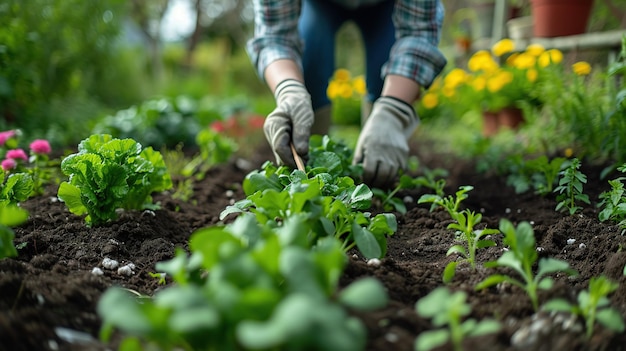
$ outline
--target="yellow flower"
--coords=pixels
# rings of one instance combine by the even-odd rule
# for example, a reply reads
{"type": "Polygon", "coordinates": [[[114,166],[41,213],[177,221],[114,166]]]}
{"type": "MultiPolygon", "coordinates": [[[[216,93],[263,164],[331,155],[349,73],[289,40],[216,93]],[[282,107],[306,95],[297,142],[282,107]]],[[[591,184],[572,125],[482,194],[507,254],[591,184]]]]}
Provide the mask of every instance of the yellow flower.
{"type": "Polygon", "coordinates": [[[517,59],[520,54],[521,53],[514,53],[507,57],[506,61],[506,65],[510,66],[514,66],[514,63],[517,59]]]}
{"type": "Polygon", "coordinates": [[[562,62],[563,60],[563,54],[560,50],[556,49],[551,49],[547,51],[551,54],[550,55],[552,63],[557,64],[562,62]]]}
{"type": "Polygon", "coordinates": [[[538,72],[537,70],[533,68],[534,69],[529,69],[526,73],[526,77],[529,82],[534,82],[536,81],[538,76],[538,72]]]}
{"type": "Polygon", "coordinates": [[[343,98],[351,98],[353,95],[353,90],[350,84],[346,83],[340,83],[339,90],[339,96],[343,98]]]}
{"type": "Polygon", "coordinates": [[[542,45],[538,44],[531,44],[529,45],[528,45],[525,52],[528,54],[533,56],[536,57],[538,56],[545,51],[545,49],[542,45]]]}
{"type": "Polygon", "coordinates": [[[450,87],[451,88],[455,88],[459,85],[467,80],[467,73],[463,70],[459,68],[454,69],[448,73],[444,79],[444,86],[450,87]]]}
{"type": "Polygon", "coordinates": [[[339,95],[339,83],[335,81],[331,81],[328,85],[327,90],[327,94],[328,98],[332,100],[338,97],[339,95]]]}
{"type": "Polygon", "coordinates": [[[526,69],[534,67],[534,66],[536,62],[536,57],[525,52],[518,55],[514,62],[513,61],[513,66],[519,69],[526,69]]]}
{"type": "Polygon", "coordinates": [[[492,93],[500,91],[506,85],[513,81],[513,76],[511,72],[506,71],[502,71],[487,80],[487,89],[492,93]]]}
{"type": "Polygon", "coordinates": [[[346,69],[340,68],[335,71],[334,76],[333,78],[338,81],[341,82],[346,82],[350,80],[351,79],[351,75],[349,71],[346,69]]]}
{"type": "Polygon", "coordinates": [[[468,61],[468,69],[473,72],[476,72],[481,70],[486,71],[491,71],[495,69],[498,65],[493,59],[493,58],[489,52],[485,50],[480,50],[475,53],[468,61]]]}
{"type": "Polygon", "coordinates": [[[577,62],[572,65],[572,69],[574,73],[580,76],[590,74],[591,70],[591,67],[589,63],[584,61],[580,61],[578,62],[577,62]]]}
{"type": "Polygon", "coordinates": [[[566,148],[564,151],[564,156],[568,158],[572,157],[573,155],[573,149],[571,148],[566,148]]]}
{"type": "Polygon", "coordinates": [[[491,50],[495,56],[499,57],[514,50],[515,46],[514,42],[510,39],[505,38],[499,41],[493,45],[491,50]]]}
{"type": "Polygon", "coordinates": [[[435,108],[438,104],[438,97],[436,94],[432,93],[429,92],[424,95],[422,99],[422,103],[425,108],[430,109],[435,108]]]}
{"type": "Polygon", "coordinates": [[[353,87],[355,91],[358,95],[363,96],[367,93],[366,84],[364,77],[362,75],[355,77],[353,81],[353,87]]]}
{"type": "Polygon", "coordinates": [[[487,79],[483,76],[476,76],[470,83],[470,84],[473,89],[478,92],[483,91],[485,88],[487,83],[487,79]]]}
{"type": "Polygon", "coordinates": [[[451,98],[455,96],[456,90],[453,88],[447,87],[449,86],[444,86],[441,91],[444,96],[448,98],[451,98]]]}

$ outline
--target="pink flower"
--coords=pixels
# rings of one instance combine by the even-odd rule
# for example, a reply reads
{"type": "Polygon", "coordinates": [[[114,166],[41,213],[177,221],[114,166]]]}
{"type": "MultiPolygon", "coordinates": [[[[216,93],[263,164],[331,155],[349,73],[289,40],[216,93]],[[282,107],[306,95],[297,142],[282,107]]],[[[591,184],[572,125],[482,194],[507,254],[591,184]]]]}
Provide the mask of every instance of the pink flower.
{"type": "Polygon", "coordinates": [[[17,164],[15,160],[7,158],[1,162],[1,166],[4,171],[7,171],[16,168],[17,164]]]}
{"type": "Polygon", "coordinates": [[[216,121],[212,123],[211,126],[210,126],[213,131],[220,133],[224,131],[225,129],[224,124],[220,121],[216,121]]]}
{"type": "Polygon", "coordinates": [[[33,153],[40,154],[49,154],[51,151],[51,147],[48,141],[44,139],[35,139],[30,145],[30,149],[33,153]]]}
{"type": "Polygon", "coordinates": [[[16,160],[21,159],[25,161],[29,160],[27,155],[23,149],[13,149],[6,152],[6,158],[16,160]]]}
{"type": "Polygon", "coordinates": [[[0,146],[4,146],[7,140],[16,135],[16,134],[14,130],[7,130],[9,131],[0,132],[0,146]]]}

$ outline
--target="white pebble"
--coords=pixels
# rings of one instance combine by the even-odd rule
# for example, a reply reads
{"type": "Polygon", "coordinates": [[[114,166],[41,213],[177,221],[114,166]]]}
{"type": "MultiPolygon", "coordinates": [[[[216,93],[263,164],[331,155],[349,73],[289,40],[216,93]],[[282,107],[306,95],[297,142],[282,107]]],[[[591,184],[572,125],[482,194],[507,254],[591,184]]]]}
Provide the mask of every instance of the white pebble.
{"type": "Polygon", "coordinates": [[[132,269],[129,265],[126,265],[119,268],[118,267],[117,273],[120,275],[124,275],[129,276],[133,274],[133,270],[132,269]]]}
{"type": "Polygon", "coordinates": [[[586,248],[586,244],[582,243],[580,243],[579,246],[580,249],[585,249],[586,248]]]}
{"type": "Polygon", "coordinates": [[[510,208],[506,208],[505,211],[506,215],[507,214],[511,213],[511,209],[510,208]]]}
{"type": "Polygon", "coordinates": [[[94,267],[91,272],[91,274],[98,276],[101,276],[105,273],[102,271],[103,270],[97,267],[94,267]]]}
{"type": "Polygon", "coordinates": [[[543,252],[544,250],[544,248],[542,247],[537,247],[536,250],[538,252],[543,252]]]}
{"type": "Polygon", "coordinates": [[[574,244],[576,241],[576,239],[571,238],[567,240],[567,244],[570,245],[574,244]]]}
{"type": "Polygon", "coordinates": [[[232,190],[226,190],[225,195],[227,196],[225,197],[232,198],[234,195],[234,191],[232,190]]]}
{"type": "Polygon", "coordinates": [[[385,333],[385,338],[388,342],[393,343],[397,342],[399,339],[398,335],[397,335],[393,333],[387,333],[386,335],[385,333]]]}
{"type": "Polygon", "coordinates": [[[119,265],[118,261],[111,259],[107,257],[103,259],[102,264],[103,267],[109,269],[114,269],[118,267],[119,265]]]}
{"type": "Polygon", "coordinates": [[[403,202],[409,204],[414,202],[414,198],[411,196],[408,195],[403,198],[403,202]]]}
{"type": "Polygon", "coordinates": [[[367,260],[367,265],[372,266],[373,266],[377,267],[381,265],[381,263],[380,259],[374,258],[367,260]]]}

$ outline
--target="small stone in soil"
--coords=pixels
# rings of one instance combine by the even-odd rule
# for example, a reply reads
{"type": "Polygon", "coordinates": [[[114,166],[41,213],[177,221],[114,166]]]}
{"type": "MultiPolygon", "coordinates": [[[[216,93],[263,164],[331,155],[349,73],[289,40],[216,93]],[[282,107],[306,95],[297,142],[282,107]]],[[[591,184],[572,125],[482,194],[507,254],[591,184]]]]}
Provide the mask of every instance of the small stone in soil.
{"type": "Polygon", "coordinates": [[[96,267],[94,267],[91,272],[91,274],[98,276],[102,276],[104,273],[100,268],[96,267]]]}
{"type": "Polygon", "coordinates": [[[109,269],[114,269],[118,267],[119,265],[118,261],[117,261],[107,257],[103,259],[102,264],[103,267],[109,269]]]}

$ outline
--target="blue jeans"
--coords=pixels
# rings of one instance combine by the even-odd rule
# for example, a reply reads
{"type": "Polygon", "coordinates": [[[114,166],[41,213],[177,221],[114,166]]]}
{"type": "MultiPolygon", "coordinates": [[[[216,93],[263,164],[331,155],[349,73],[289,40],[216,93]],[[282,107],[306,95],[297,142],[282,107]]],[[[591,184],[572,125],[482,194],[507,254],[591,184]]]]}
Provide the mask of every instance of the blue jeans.
{"type": "Polygon", "coordinates": [[[373,5],[361,7],[353,10],[345,8],[327,0],[303,0],[301,14],[299,22],[299,33],[304,42],[304,50],[302,60],[305,83],[312,99],[312,106],[314,110],[331,104],[325,90],[335,70],[335,43],[336,33],[345,22],[351,20],[356,24],[362,35],[366,54],[365,61],[366,70],[365,75],[368,94],[366,99],[373,101],[380,96],[383,84],[381,73],[382,66],[388,59],[390,50],[395,40],[395,31],[392,19],[393,8],[395,1],[392,0],[373,5]]]}

